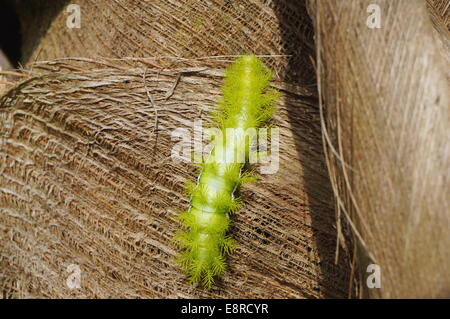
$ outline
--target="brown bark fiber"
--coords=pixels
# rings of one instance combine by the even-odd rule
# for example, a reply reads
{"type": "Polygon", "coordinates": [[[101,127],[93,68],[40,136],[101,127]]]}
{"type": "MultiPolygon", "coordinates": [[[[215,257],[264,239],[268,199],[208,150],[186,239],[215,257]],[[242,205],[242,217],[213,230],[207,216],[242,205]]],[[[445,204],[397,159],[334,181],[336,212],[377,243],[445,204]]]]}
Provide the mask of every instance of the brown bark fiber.
{"type": "Polygon", "coordinates": [[[373,1],[366,0],[354,1],[319,0],[310,3],[315,22],[319,87],[326,111],[324,131],[331,178],[337,201],[338,219],[352,220],[358,251],[358,265],[363,275],[370,263],[379,264],[381,271],[381,289],[368,289],[367,294],[384,298],[413,297],[450,297],[450,200],[449,196],[450,146],[448,133],[450,126],[450,101],[448,52],[441,47],[448,39],[448,23],[440,23],[448,20],[449,1],[429,1],[432,16],[442,41],[438,41],[424,2],[419,0],[377,1],[381,11],[381,28],[370,29],[360,15],[373,1]]]}
{"type": "Polygon", "coordinates": [[[32,35],[24,33],[24,58],[33,75],[1,99],[2,131],[0,218],[2,251],[0,283],[6,296],[23,297],[174,297],[293,298],[346,297],[349,293],[349,261],[344,252],[335,265],[336,234],[333,201],[321,144],[319,115],[314,82],[312,29],[305,8],[294,1],[271,2],[187,1],[103,1],[79,1],[82,12],[82,25],[80,30],[66,28],[64,6],[59,13],[33,8],[34,17],[24,8],[21,14],[26,21],[40,21],[38,30],[42,35],[38,42],[27,41],[32,35]],[[184,275],[172,263],[176,252],[169,241],[178,226],[174,216],[179,209],[187,208],[188,200],[183,193],[183,181],[194,178],[195,165],[172,162],[170,152],[176,142],[170,138],[172,130],[179,127],[192,127],[193,120],[207,118],[218,97],[223,67],[230,61],[231,57],[191,60],[214,55],[232,55],[249,52],[273,56],[264,60],[277,74],[277,85],[285,93],[273,123],[281,128],[281,160],[279,173],[264,175],[259,182],[240,191],[245,206],[234,218],[231,234],[237,241],[238,250],[229,260],[229,270],[213,291],[209,292],[189,286],[184,275]],[[70,290],[66,284],[68,264],[78,264],[82,270],[81,290],[70,290]],[[69,56],[88,57],[92,62],[70,60],[32,64],[36,60],[51,60],[69,56]],[[154,56],[175,56],[189,59],[135,59],[154,56]],[[149,103],[143,80],[145,72],[149,92],[156,105],[149,103]],[[198,71],[180,74],[179,68],[196,67],[198,71]]]}
{"type": "Polygon", "coordinates": [[[252,0],[244,1],[222,0],[153,0],[77,1],[81,9],[81,29],[69,29],[66,25],[68,1],[8,0],[18,11],[22,29],[22,75],[0,95],[0,292],[4,297],[189,298],[340,298],[360,296],[381,297],[450,297],[450,224],[448,140],[450,93],[449,86],[449,0],[309,0],[252,0]],[[188,199],[183,192],[183,181],[196,177],[194,164],[173,161],[170,155],[176,142],[171,136],[175,128],[189,128],[193,134],[193,121],[202,119],[205,124],[219,96],[223,69],[236,54],[261,54],[265,63],[276,72],[274,85],[284,93],[272,124],[281,128],[280,169],[275,175],[262,175],[259,181],[240,190],[243,207],[233,218],[231,234],[237,241],[238,251],[228,259],[229,268],[212,292],[190,286],[172,260],[178,252],[169,241],[179,226],[174,217],[178,210],[188,208],[188,199]],[[370,262],[381,265],[382,289],[365,290],[366,267],[370,262]],[[374,30],[366,26],[368,4],[380,4],[382,27],[374,30]],[[81,268],[81,289],[70,289],[66,283],[71,263],[81,268]]]}

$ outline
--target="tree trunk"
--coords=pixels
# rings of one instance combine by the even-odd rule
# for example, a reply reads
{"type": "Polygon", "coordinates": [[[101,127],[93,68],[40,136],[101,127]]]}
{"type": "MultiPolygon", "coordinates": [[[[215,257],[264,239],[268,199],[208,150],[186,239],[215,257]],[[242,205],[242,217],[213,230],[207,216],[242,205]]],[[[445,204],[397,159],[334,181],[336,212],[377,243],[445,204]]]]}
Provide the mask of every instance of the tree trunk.
{"type": "Polygon", "coordinates": [[[134,297],[155,298],[178,297],[262,298],[385,297],[449,297],[450,285],[448,170],[449,91],[448,80],[450,14],[448,0],[426,0],[417,0],[375,1],[381,11],[381,29],[367,27],[369,0],[308,0],[261,0],[77,1],[80,11],[80,28],[69,28],[77,12],[69,1],[9,0],[21,22],[23,72],[0,98],[0,289],[5,297],[134,297]],[[174,216],[189,205],[182,183],[196,178],[195,164],[174,160],[171,155],[180,141],[172,136],[177,129],[187,129],[194,139],[194,121],[210,122],[209,112],[215,108],[224,69],[236,54],[259,54],[276,75],[274,85],[284,93],[272,124],[280,129],[280,168],[275,174],[262,175],[258,182],[239,191],[244,206],[233,218],[232,235],[237,241],[237,251],[228,259],[229,269],[211,292],[190,285],[173,261],[177,251],[169,240],[180,226],[174,216]],[[368,264],[381,266],[381,288],[367,289],[368,264]],[[79,288],[73,279],[80,275],[79,288]]]}
{"type": "Polygon", "coordinates": [[[367,278],[379,266],[381,289],[367,289],[366,281],[361,281],[367,296],[389,298],[450,298],[450,229],[449,166],[450,147],[448,132],[450,125],[450,100],[448,51],[442,45],[448,42],[449,1],[428,1],[436,29],[435,35],[424,0],[378,0],[372,14],[379,8],[380,28],[371,28],[366,23],[369,13],[360,18],[374,2],[370,0],[348,1],[320,0],[311,2],[315,23],[317,47],[317,66],[323,104],[326,108],[324,131],[332,183],[338,203],[338,219],[352,220],[352,228],[358,248],[358,262],[361,274],[367,278]]]}
{"type": "Polygon", "coordinates": [[[16,0],[23,27],[23,61],[31,75],[1,98],[1,136],[0,219],[2,252],[0,282],[5,295],[27,297],[148,297],[307,298],[351,296],[349,246],[341,247],[336,263],[336,232],[333,199],[321,144],[321,133],[314,72],[311,62],[314,58],[313,30],[304,5],[295,1],[129,1],[78,1],[81,11],[81,29],[68,29],[66,1],[52,2],[51,8],[42,0],[27,4],[16,0]],[[178,210],[188,208],[188,199],[183,193],[183,181],[195,178],[195,165],[171,160],[171,151],[178,141],[170,137],[176,128],[192,129],[194,120],[207,121],[218,97],[222,71],[233,55],[242,53],[269,55],[264,61],[276,72],[276,85],[284,94],[273,123],[281,129],[280,168],[275,175],[262,175],[258,182],[241,190],[243,209],[233,217],[232,235],[237,241],[237,252],[229,258],[229,268],[215,289],[209,292],[191,286],[172,261],[177,252],[169,241],[179,226],[174,217],[178,210]],[[76,266],[81,270],[80,289],[70,289],[67,282],[76,266]],[[72,59],[41,63],[35,61],[60,59],[64,57],[83,57],[91,60],[72,59]]]}

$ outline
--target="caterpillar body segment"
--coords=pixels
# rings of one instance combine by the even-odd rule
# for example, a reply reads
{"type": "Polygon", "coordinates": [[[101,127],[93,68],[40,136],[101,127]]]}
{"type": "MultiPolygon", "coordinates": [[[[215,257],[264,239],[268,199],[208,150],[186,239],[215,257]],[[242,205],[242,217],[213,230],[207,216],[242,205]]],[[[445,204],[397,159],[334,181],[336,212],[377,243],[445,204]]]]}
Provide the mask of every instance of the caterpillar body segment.
{"type": "Polygon", "coordinates": [[[179,218],[183,226],[183,230],[175,236],[175,241],[183,250],[178,260],[183,269],[189,273],[191,283],[201,282],[205,288],[210,289],[214,282],[214,277],[222,275],[226,268],[225,256],[234,250],[235,245],[232,239],[226,234],[230,224],[230,213],[236,212],[241,206],[239,199],[234,196],[236,189],[243,183],[252,179],[251,175],[243,171],[244,164],[248,161],[252,136],[256,134],[258,127],[272,116],[275,109],[275,104],[280,95],[278,91],[268,88],[272,75],[259,59],[254,56],[243,56],[235,61],[225,72],[224,84],[222,88],[223,97],[219,102],[219,107],[214,116],[221,133],[215,137],[215,144],[209,156],[202,164],[202,169],[196,184],[192,182],[187,182],[187,192],[191,197],[189,210],[180,214],[179,218]]]}

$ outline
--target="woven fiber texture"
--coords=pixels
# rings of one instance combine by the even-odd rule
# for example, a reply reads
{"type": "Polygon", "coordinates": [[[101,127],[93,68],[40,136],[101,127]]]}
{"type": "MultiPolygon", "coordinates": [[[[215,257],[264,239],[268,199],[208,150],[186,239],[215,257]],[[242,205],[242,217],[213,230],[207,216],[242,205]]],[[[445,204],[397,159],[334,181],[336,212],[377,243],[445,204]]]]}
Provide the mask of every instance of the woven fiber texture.
{"type": "Polygon", "coordinates": [[[27,75],[1,98],[0,218],[1,250],[0,287],[6,297],[157,297],[292,298],[346,297],[350,295],[350,246],[341,247],[338,260],[335,255],[337,238],[333,199],[323,151],[314,67],[314,47],[312,26],[304,4],[297,1],[88,1],[79,1],[82,17],[80,29],[67,29],[65,2],[56,2],[50,10],[45,2],[35,1],[34,7],[17,5],[22,20],[39,26],[34,31],[24,30],[23,59],[27,75]],[[231,232],[237,243],[237,251],[228,261],[229,269],[211,292],[189,286],[184,275],[173,264],[173,257],[177,254],[170,240],[179,225],[174,218],[177,211],[188,207],[188,199],[183,193],[183,181],[195,179],[195,165],[173,161],[169,155],[177,141],[170,137],[175,128],[188,128],[193,134],[192,121],[202,119],[206,122],[219,96],[223,68],[233,60],[228,56],[242,53],[270,55],[262,60],[275,71],[275,84],[283,93],[273,124],[280,127],[280,170],[274,175],[262,175],[260,181],[241,190],[243,208],[235,217],[231,232]],[[78,266],[81,272],[81,289],[69,289],[67,282],[71,265],[78,266]]]}
{"type": "Polygon", "coordinates": [[[361,15],[374,1],[345,1],[322,0],[310,2],[311,13],[315,21],[319,85],[324,132],[331,180],[335,192],[339,220],[350,222],[358,249],[358,262],[361,274],[366,274],[367,265],[374,262],[381,267],[382,289],[368,289],[369,296],[394,297],[450,297],[450,229],[449,166],[450,146],[448,136],[450,114],[449,63],[440,44],[448,42],[448,1],[428,1],[429,13],[424,1],[399,0],[395,1],[376,1],[380,8],[381,28],[370,29],[366,24],[367,13],[362,20],[361,15]],[[435,31],[431,22],[435,23],[435,31]]]}
{"type": "Polygon", "coordinates": [[[23,24],[22,73],[9,75],[0,101],[0,290],[4,297],[115,297],[136,298],[196,297],[244,298],[403,297],[449,297],[449,214],[449,147],[447,130],[449,126],[448,50],[449,0],[389,0],[232,1],[228,0],[110,1],[80,0],[81,29],[70,29],[66,26],[68,1],[32,1],[10,0],[23,24]],[[224,68],[234,55],[251,53],[264,56],[263,60],[275,73],[274,86],[284,93],[272,124],[280,128],[280,171],[242,189],[243,209],[235,216],[230,234],[236,239],[238,250],[228,259],[229,269],[211,292],[190,286],[172,261],[177,252],[169,241],[179,226],[174,215],[189,204],[183,190],[184,181],[196,178],[195,165],[171,160],[170,154],[177,141],[170,136],[177,127],[192,130],[193,120],[209,121],[209,112],[216,106],[224,68]],[[381,267],[382,288],[366,290],[366,266],[374,262],[381,267]],[[366,24],[368,6],[374,2],[381,8],[381,29],[369,29],[366,24]],[[75,266],[81,273],[80,288],[70,289],[68,282],[75,266]]]}

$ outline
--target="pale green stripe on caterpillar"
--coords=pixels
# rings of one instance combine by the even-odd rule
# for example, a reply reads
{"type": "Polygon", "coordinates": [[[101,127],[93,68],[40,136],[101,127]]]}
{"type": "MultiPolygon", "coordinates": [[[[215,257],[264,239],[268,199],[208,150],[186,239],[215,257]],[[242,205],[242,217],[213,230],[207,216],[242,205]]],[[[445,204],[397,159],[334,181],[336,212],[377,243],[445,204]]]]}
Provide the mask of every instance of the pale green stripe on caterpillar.
{"type": "Polygon", "coordinates": [[[178,262],[184,270],[188,272],[192,283],[201,282],[205,288],[210,289],[214,281],[214,277],[222,275],[226,267],[225,256],[233,251],[235,246],[234,242],[226,233],[230,224],[229,214],[237,211],[240,207],[240,200],[234,197],[235,189],[249,178],[249,174],[243,171],[244,162],[248,160],[250,152],[250,143],[245,134],[247,129],[257,129],[264,122],[271,118],[275,110],[275,104],[281,94],[277,90],[268,88],[272,77],[271,71],[255,56],[243,56],[235,61],[226,71],[222,91],[223,97],[219,103],[218,111],[214,113],[214,119],[221,132],[221,138],[215,140],[215,144],[208,158],[204,162],[197,183],[191,182],[187,184],[187,192],[191,197],[189,210],[178,215],[184,229],[174,237],[175,242],[183,251],[179,257],[178,262]],[[229,129],[235,129],[232,136],[229,129]],[[238,161],[241,157],[245,161],[238,161]]]}

